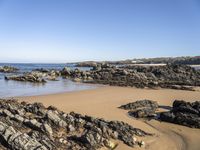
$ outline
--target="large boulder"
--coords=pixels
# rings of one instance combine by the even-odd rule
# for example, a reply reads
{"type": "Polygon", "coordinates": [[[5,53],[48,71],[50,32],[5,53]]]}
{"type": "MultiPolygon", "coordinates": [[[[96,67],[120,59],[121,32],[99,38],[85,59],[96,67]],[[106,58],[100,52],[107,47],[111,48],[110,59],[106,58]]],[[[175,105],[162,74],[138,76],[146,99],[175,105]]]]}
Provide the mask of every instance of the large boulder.
{"type": "Polygon", "coordinates": [[[142,108],[144,109],[140,109],[129,111],[128,113],[129,115],[134,117],[137,118],[149,118],[157,116],[155,110],[156,109],[148,108],[142,108]]]}
{"type": "Polygon", "coordinates": [[[71,69],[67,67],[64,67],[60,72],[62,76],[70,76],[71,74],[71,69]]]}
{"type": "Polygon", "coordinates": [[[167,112],[162,112],[159,119],[163,121],[169,122],[182,125],[190,127],[199,128],[200,128],[200,101],[193,102],[193,103],[182,101],[184,100],[175,100],[173,103],[173,107],[171,111],[167,112]]]}
{"type": "Polygon", "coordinates": [[[140,108],[149,107],[156,110],[158,107],[158,103],[156,101],[148,100],[137,100],[139,101],[129,103],[121,106],[119,108],[127,110],[134,110],[140,108]]]}
{"type": "Polygon", "coordinates": [[[47,148],[41,144],[36,140],[33,139],[25,133],[20,133],[22,132],[17,131],[12,127],[8,126],[8,125],[2,122],[0,122],[0,134],[1,136],[9,147],[9,148],[19,150],[32,150],[36,149],[41,150],[47,150],[47,148]]]}
{"type": "Polygon", "coordinates": [[[155,117],[156,115],[156,111],[158,108],[158,103],[156,101],[148,100],[139,100],[141,101],[137,101],[135,102],[129,103],[125,105],[120,106],[119,108],[127,110],[129,110],[129,115],[137,118],[144,118],[155,117]]]}
{"type": "MultiPolygon", "coordinates": [[[[86,130],[84,134],[82,135],[81,139],[86,146],[86,147],[96,149],[98,149],[103,142],[103,139],[101,135],[97,132],[90,130],[86,130]]],[[[101,130],[100,131],[101,133],[101,130]]]]}
{"type": "Polygon", "coordinates": [[[67,123],[66,125],[66,122],[59,117],[58,114],[57,115],[54,111],[50,110],[48,111],[47,111],[46,115],[48,119],[48,120],[61,127],[66,127],[67,123]]]}
{"type": "Polygon", "coordinates": [[[46,80],[42,77],[36,74],[26,73],[28,74],[19,75],[5,76],[5,80],[10,80],[21,81],[25,82],[40,83],[46,83],[46,80]]]}

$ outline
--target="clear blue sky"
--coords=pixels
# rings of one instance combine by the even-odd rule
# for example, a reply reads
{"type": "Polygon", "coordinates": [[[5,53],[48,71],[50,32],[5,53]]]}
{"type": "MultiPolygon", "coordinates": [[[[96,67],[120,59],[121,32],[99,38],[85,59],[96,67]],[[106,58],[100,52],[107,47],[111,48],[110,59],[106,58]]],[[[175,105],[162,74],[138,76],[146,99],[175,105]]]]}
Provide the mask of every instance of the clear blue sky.
{"type": "Polygon", "coordinates": [[[133,58],[167,56],[184,56],[188,55],[192,56],[200,54],[200,0],[0,0],[0,62],[64,62],[90,60],[115,60],[133,58]]]}

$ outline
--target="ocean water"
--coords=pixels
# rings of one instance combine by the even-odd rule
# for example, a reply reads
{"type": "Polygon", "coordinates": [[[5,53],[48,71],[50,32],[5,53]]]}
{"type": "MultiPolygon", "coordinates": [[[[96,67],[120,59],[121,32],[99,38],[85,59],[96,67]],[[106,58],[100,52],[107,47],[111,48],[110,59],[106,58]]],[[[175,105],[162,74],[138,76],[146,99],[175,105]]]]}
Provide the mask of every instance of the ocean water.
{"type": "MultiPolygon", "coordinates": [[[[78,91],[82,90],[98,88],[97,87],[96,85],[72,82],[72,80],[59,78],[59,81],[48,81],[47,83],[43,84],[31,83],[27,82],[13,81],[11,80],[7,81],[4,79],[5,75],[12,75],[9,73],[0,73],[0,98],[12,97],[19,96],[27,96],[40,95],[57,93],[64,92],[78,91]]],[[[68,67],[72,69],[75,69],[74,64],[10,64],[0,63],[0,67],[1,66],[7,65],[16,67],[20,69],[19,74],[23,72],[28,72],[37,68],[54,69],[62,70],[64,67],[68,67]]],[[[79,69],[86,70],[91,69],[89,68],[81,68],[79,69]]]]}

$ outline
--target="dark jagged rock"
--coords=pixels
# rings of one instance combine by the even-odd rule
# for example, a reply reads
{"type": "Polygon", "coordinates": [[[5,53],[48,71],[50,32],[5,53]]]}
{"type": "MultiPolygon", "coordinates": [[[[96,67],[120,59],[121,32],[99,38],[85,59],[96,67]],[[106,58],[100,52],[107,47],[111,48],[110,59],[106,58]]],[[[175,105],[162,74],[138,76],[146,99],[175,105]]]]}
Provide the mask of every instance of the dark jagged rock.
{"type": "Polygon", "coordinates": [[[155,109],[148,108],[144,108],[142,109],[135,110],[133,111],[129,111],[128,113],[129,115],[134,117],[137,118],[146,118],[155,117],[156,116],[155,109]]]}
{"type": "Polygon", "coordinates": [[[39,83],[46,83],[47,80],[51,80],[53,81],[57,80],[57,78],[61,75],[60,72],[61,71],[55,70],[49,70],[41,68],[42,69],[36,69],[30,72],[24,73],[20,75],[5,76],[5,79],[8,80],[22,81],[26,82],[39,83]]]}
{"type": "Polygon", "coordinates": [[[60,71],[62,76],[70,76],[71,74],[71,69],[67,67],[64,68],[60,71]]]}
{"type": "Polygon", "coordinates": [[[134,110],[140,108],[149,107],[155,110],[158,108],[158,103],[156,101],[148,100],[141,100],[134,102],[126,104],[127,105],[123,105],[118,108],[121,108],[127,110],[134,110]]]}
{"type": "Polygon", "coordinates": [[[39,83],[45,83],[46,82],[45,79],[44,79],[41,77],[35,74],[30,74],[28,73],[23,75],[19,75],[5,76],[6,81],[7,80],[11,80],[20,81],[26,82],[39,83]]]}
{"type": "Polygon", "coordinates": [[[5,149],[28,150],[36,149],[39,150],[54,150],[58,149],[61,150],[70,149],[77,150],[98,149],[103,147],[107,147],[109,149],[114,149],[117,145],[117,140],[121,140],[126,144],[132,147],[138,145],[139,147],[139,143],[135,142],[134,136],[141,136],[152,135],[141,130],[133,127],[123,122],[117,121],[107,121],[103,119],[94,118],[90,116],[85,116],[72,112],[68,114],[58,110],[54,107],[50,107],[46,108],[43,104],[39,103],[30,104],[25,102],[20,103],[15,100],[0,100],[0,142],[2,142],[0,148],[5,149]]]}
{"type": "Polygon", "coordinates": [[[52,69],[50,70],[42,68],[38,69],[36,69],[31,72],[31,74],[37,75],[44,78],[44,79],[49,80],[54,80],[52,81],[56,80],[57,80],[57,79],[61,74],[59,70],[52,69]]]}
{"type": "Polygon", "coordinates": [[[64,68],[61,72],[62,76],[66,78],[70,78],[76,81],[90,83],[106,84],[110,85],[123,86],[128,86],[142,88],[148,87],[151,88],[158,88],[156,87],[169,88],[183,90],[194,90],[195,85],[196,86],[200,86],[200,71],[188,66],[180,65],[153,66],[123,66],[119,67],[108,64],[98,64],[97,66],[93,67],[94,68],[88,71],[82,71],[77,69],[75,70],[71,70],[64,68]]]}
{"type": "Polygon", "coordinates": [[[186,126],[190,127],[199,128],[200,128],[200,101],[193,102],[193,103],[177,100],[176,99],[173,103],[173,107],[171,111],[167,112],[162,112],[159,119],[163,121],[169,122],[186,126]]]}
{"type": "Polygon", "coordinates": [[[90,148],[95,149],[101,148],[100,147],[101,143],[103,143],[103,139],[102,137],[98,132],[102,133],[101,132],[101,130],[100,130],[97,132],[90,130],[86,130],[84,134],[83,132],[83,135],[82,135],[80,140],[83,142],[86,147],[92,149],[90,148]]]}
{"type": "Polygon", "coordinates": [[[44,73],[48,73],[50,71],[48,69],[41,68],[37,69],[36,69],[32,71],[36,71],[44,73]]]}
{"type": "Polygon", "coordinates": [[[47,148],[37,141],[33,139],[25,133],[21,133],[20,131],[16,131],[13,127],[9,126],[6,124],[0,121],[0,132],[1,138],[2,138],[7,142],[8,148],[12,149],[21,150],[29,150],[34,149],[43,150],[47,150],[47,148]]]}
{"type": "Polygon", "coordinates": [[[131,116],[135,117],[136,118],[144,118],[155,117],[156,115],[156,111],[158,108],[158,103],[156,101],[148,100],[139,100],[141,101],[137,101],[135,102],[129,103],[125,105],[120,106],[119,108],[127,110],[129,110],[128,114],[131,116]]]}
{"type": "Polygon", "coordinates": [[[48,80],[57,80],[61,76],[72,80],[76,82],[92,83],[99,84],[104,84],[118,86],[127,86],[141,88],[146,88],[144,87],[153,88],[168,88],[182,90],[189,90],[191,91],[195,89],[195,87],[200,86],[200,71],[188,66],[180,65],[153,66],[118,66],[105,63],[98,63],[92,68],[94,69],[84,71],[79,69],[70,69],[66,67],[61,70],[62,71],[56,70],[49,70],[41,68],[28,73],[25,73],[21,75],[6,76],[5,79],[10,80],[25,81],[39,83],[44,83],[48,80]]]}
{"type": "Polygon", "coordinates": [[[10,66],[0,66],[0,72],[7,73],[13,73],[18,71],[20,69],[10,66]]]}

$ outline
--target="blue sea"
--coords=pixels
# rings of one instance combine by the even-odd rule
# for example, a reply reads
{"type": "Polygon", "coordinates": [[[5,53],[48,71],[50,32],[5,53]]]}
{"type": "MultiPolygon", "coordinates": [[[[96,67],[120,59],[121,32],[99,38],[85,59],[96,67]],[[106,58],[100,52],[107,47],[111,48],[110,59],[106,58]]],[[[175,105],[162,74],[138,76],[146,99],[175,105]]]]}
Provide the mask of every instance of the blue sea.
{"type": "MultiPolygon", "coordinates": [[[[43,84],[31,83],[27,82],[13,81],[11,80],[7,81],[4,79],[5,75],[10,75],[12,74],[4,73],[0,73],[0,98],[12,97],[21,96],[27,96],[40,95],[58,93],[65,92],[78,91],[83,90],[96,88],[97,86],[95,85],[80,83],[70,81],[72,80],[59,78],[59,81],[48,81],[47,83],[43,84]]],[[[75,69],[75,64],[16,64],[0,63],[0,67],[6,65],[15,67],[20,69],[18,73],[28,72],[37,68],[54,69],[62,70],[64,67],[68,67],[72,69],[75,69]]],[[[79,69],[86,70],[91,69],[89,68],[81,68],[79,69]]]]}

